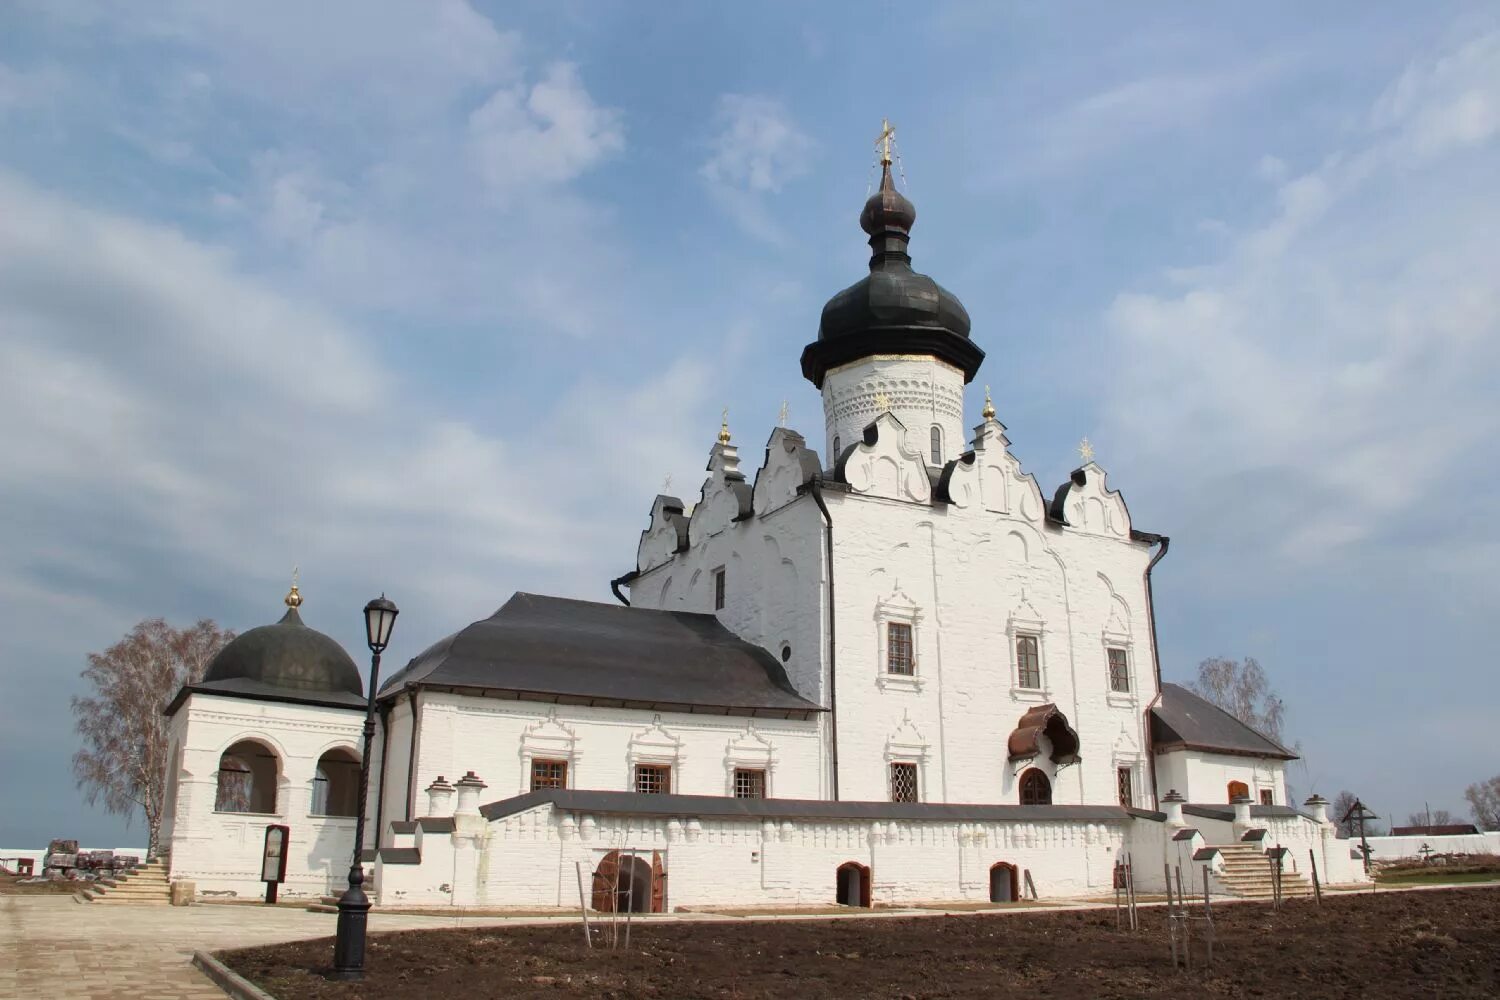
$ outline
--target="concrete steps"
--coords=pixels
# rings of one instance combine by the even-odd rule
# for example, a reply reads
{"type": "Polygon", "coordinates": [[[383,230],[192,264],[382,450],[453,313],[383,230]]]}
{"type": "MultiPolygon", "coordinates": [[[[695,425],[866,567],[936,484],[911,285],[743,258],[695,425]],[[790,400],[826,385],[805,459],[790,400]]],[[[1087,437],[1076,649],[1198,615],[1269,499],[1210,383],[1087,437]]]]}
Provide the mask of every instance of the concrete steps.
{"type": "Polygon", "coordinates": [[[154,859],[145,865],[111,878],[97,880],[91,886],[75,896],[78,901],[99,904],[135,904],[170,905],[170,884],[167,866],[163,859],[154,859]]]}
{"type": "MultiPolygon", "coordinates": [[[[1242,898],[1259,899],[1270,899],[1274,897],[1274,886],[1270,863],[1262,848],[1253,844],[1214,845],[1224,861],[1223,870],[1215,875],[1219,886],[1227,894],[1242,898]]],[[[1305,874],[1284,869],[1281,878],[1283,899],[1313,895],[1313,885],[1305,874]]]]}

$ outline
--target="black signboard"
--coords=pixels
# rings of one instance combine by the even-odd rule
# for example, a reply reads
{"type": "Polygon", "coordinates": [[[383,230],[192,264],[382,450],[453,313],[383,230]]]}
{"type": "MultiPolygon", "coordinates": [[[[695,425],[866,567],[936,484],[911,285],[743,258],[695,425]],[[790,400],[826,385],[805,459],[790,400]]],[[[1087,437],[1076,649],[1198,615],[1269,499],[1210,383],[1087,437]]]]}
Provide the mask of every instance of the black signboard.
{"type": "Polygon", "coordinates": [[[289,839],[289,827],[282,825],[267,825],[263,851],[261,878],[266,884],[266,904],[275,904],[279,884],[285,880],[289,839]]]}

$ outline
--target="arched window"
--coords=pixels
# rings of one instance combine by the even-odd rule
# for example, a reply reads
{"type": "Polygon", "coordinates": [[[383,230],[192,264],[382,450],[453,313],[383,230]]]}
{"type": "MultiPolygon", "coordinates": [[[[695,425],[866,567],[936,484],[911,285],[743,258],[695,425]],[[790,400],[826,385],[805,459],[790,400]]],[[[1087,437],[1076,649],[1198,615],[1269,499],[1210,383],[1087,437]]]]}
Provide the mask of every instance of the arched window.
{"type": "Polygon", "coordinates": [[[338,747],[325,752],[319,759],[313,782],[312,799],[310,815],[353,817],[357,812],[360,763],[354,751],[348,748],[338,747]]]}
{"type": "Polygon", "coordinates": [[[275,814],[276,807],[279,760],[274,750],[257,740],[243,740],[228,748],[221,757],[217,777],[215,811],[225,812],[275,814]]]}
{"type": "Polygon", "coordinates": [[[933,425],[930,432],[931,454],[931,464],[935,466],[941,466],[943,462],[942,434],[941,429],[938,425],[933,425]]]}
{"type": "Polygon", "coordinates": [[[1044,773],[1038,769],[1032,768],[1023,773],[1020,783],[1020,800],[1022,805],[1052,805],[1052,789],[1050,781],[1044,773]]]}
{"type": "Polygon", "coordinates": [[[990,902],[1016,902],[1019,898],[1018,872],[1015,865],[1003,862],[990,866],[990,902]]]}
{"type": "Polygon", "coordinates": [[[1229,802],[1234,802],[1236,798],[1249,796],[1249,789],[1246,783],[1239,781],[1230,781],[1227,787],[1229,802]]]}
{"type": "Polygon", "coordinates": [[[833,461],[836,462],[841,452],[841,439],[836,435],[833,440],[833,461]]]}

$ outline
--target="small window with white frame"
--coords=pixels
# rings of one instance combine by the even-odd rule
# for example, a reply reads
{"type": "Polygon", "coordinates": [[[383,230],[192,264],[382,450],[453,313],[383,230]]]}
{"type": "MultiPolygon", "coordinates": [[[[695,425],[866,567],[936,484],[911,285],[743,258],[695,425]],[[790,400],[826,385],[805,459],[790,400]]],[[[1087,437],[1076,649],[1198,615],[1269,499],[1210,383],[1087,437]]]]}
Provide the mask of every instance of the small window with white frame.
{"type": "Polygon", "coordinates": [[[915,661],[912,624],[905,622],[888,622],[886,626],[887,634],[887,645],[886,668],[888,673],[903,676],[912,676],[915,672],[915,661]]]}
{"type": "Polygon", "coordinates": [[[932,425],[930,433],[930,440],[931,462],[933,466],[943,466],[943,446],[942,431],[939,425],[932,425]]]}
{"type": "Polygon", "coordinates": [[[642,794],[669,794],[671,790],[671,767],[667,765],[651,764],[638,764],[635,768],[635,792],[642,794]]]}
{"type": "Polygon", "coordinates": [[[1127,766],[1117,767],[1117,788],[1119,803],[1122,807],[1129,808],[1134,806],[1134,768],[1127,766]]]}
{"type": "Polygon", "coordinates": [[[1042,678],[1039,635],[1022,633],[1015,637],[1016,676],[1017,687],[1025,689],[1038,690],[1042,688],[1042,678]]]}
{"type": "Polygon", "coordinates": [[[766,770],[758,768],[736,768],[734,773],[733,784],[734,797],[742,799],[762,799],[766,797],[766,770]]]}
{"type": "Polygon", "coordinates": [[[725,608],[726,604],[727,590],[726,571],[723,566],[714,571],[714,610],[721,610],[725,608]]]}
{"type": "Polygon", "coordinates": [[[1109,688],[1111,692],[1128,694],[1131,690],[1128,654],[1125,648],[1117,646],[1110,646],[1106,648],[1109,688]]]}
{"type": "Polygon", "coordinates": [[[893,762],[889,765],[890,775],[890,793],[892,802],[913,803],[920,801],[918,783],[918,764],[909,762],[893,762]]]}

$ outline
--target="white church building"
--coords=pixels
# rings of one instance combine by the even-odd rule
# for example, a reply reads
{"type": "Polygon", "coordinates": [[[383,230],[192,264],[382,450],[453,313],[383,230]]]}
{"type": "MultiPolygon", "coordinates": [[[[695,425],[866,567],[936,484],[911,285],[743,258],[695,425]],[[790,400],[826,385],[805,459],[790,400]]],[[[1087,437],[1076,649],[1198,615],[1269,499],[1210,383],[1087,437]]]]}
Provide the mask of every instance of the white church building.
{"type": "MultiPolygon", "coordinates": [[[[824,398],[821,452],[790,428],[775,427],[753,471],[722,426],[697,503],[657,495],[630,571],[610,582],[618,604],[515,593],[492,615],[435,642],[380,687],[364,850],[377,906],[578,907],[581,893],[595,909],[999,901],[1108,893],[1127,856],[1143,889],[1161,886],[1163,867],[1201,857],[1224,892],[1255,889],[1235,872],[1279,845],[1292,878],[1344,882],[1362,878],[1316,797],[1301,812],[1288,801],[1283,768],[1295,754],[1159,675],[1151,581],[1169,539],[1134,526],[1122,497],[1089,458],[1050,494],[1020,467],[986,391],[977,427],[965,435],[966,390],[984,360],[960,300],[912,267],[907,249],[916,209],[894,187],[887,155],[881,183],[859,219],[873,250],[868,275],[830,299],[800,367],[824,398]]],[[[285,896],[319,897],[343,890],[352,852],[365,698],[360,671],[336,642],[303,624],[295,586],[282,621],[241,634],[167,708],[173,765],[165,830],[172,879],[194,881],[199,895],[259,896],[265,828],[289,828],[285,896]]]]}

